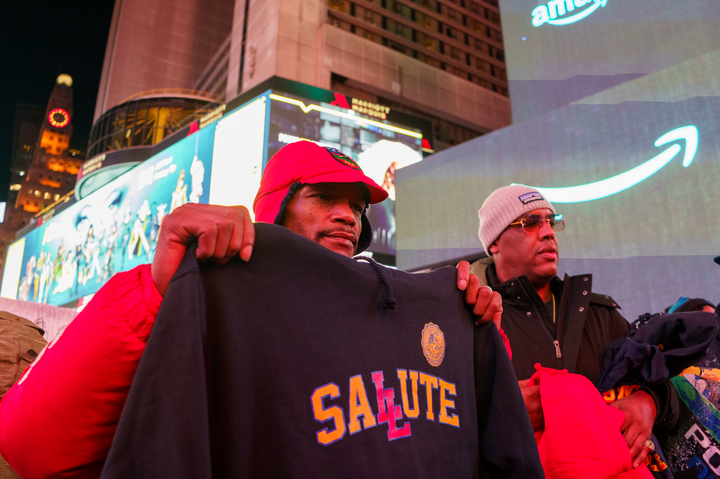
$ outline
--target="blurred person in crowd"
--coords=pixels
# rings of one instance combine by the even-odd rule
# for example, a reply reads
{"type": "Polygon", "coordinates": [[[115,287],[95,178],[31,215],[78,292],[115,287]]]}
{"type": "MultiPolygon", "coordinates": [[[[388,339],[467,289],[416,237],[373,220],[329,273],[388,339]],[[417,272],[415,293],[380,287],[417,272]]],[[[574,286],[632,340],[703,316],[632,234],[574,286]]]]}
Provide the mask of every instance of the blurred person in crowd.
{"type": "MultiPolygon", "coordinates": [[[[618,311],[619,307],[610,296],[592,293],[592,275],[558,277],[559,244],[556,233],[564,229],[566,221],[538,191],[523,185],[512,185],[497,189],[487,197],[479,211],[479,237],[488,257],[472,264],[471,271],[503,297],[503,311],[502,324],[513,351],[512,363],[523,394],[530,419],[537,434],[544,430],[544,417],[538,385],[529,385],[528,379],[536,372],[535,364],[539,363],[546,368],[563,369],[586,377],[597,387],[600,377],[603,353],[611,342],[628,334],[629,324],[618,311]]],[[[626,417],[621,429],[631,452],[635,469],[642,464],[653,446],[650,440],[654,423],[672,420],[668,397],[671,393],[667,384],[653,389],[642,388],[612,404],[625,413],[626,417]]]]}
{"type": "MultiPolygon", "coordinates": [[[[38,356],[38,352],[43,350],[47,343],[43,336],[45,332],[41,327],[27,319],[5,311],[0,311],[0,354],[3,359],[0,363],[0,402],[13,384],[18,381],[24,371],[38,356]]],[[[20,475],[0,456],[0,479],[20,479],[20,475]]],[[[33,431],[28,431],[29,435],[33,431]]]]}
{"type": "Polygon", "coordinates": [[[715,305],[702,298],[689,298],[683,296],[674,304],[664,309],[666,313],[701,311],[715,313],[716,311],[715,305]]]}
{"type": "MultiPolygon", "coordinates": [[[[670,469],[676,479],[696,478],[701,477],[709,479],[720,477],[720,469],[716,460],[717,455],[714,451],[720,450],[720,443],[717,439],[717,416],[720,409],[720,336],[719,332],[706,351],[705,357],[670,380],[677,392],[680,400],[679,419],[674,427],[666,434],[661,435],[659,439],[670,469]]],[[[665,313],[696,312],[700,311],[715,313],[715,306],[710,302],[702,298],[691,298],[683,296],[674,304],[665,309],[665,313]]],[[[719,257],[714,260],[720,263],[719,257]]]]}
{"type": "MultiPolygon", "coordinates": [[[[190,244],[197,242],[196,258],[224,264],[239,255],[244,262],[250,260],[255,240],[254,228],[246,208],[188,204],[166,217],[160,233],[157,253],[152,263],[115,276],[95,297],[68,329],[51,344],[45,357],[38,361],[10,396],[11,404],[0,404],[0,449],[22,455],[22,445],[10,441],[14,428],[22,423],[63,416],[63,405],[83,413],[74,423],[65,425],[62,437],[52,444],[43,443],[44,461],[34,461],[15,455],[15,461],[31,473],[64,471],[68,476],[98,474],[105,460],[136,369],[164,295],[190,244]],[[14,395],[21,397],[27,387],[41,389],[52,379],[58,386],[53,390],[52,411],[44,406],[41,417],[31,410],[9,414],[14,395]],[[86,350],[73,349],[73,345],[92,334],[97,334],[101,349],[95,357],[86,350]]],[[[254,206],[257,221],[277,224],[347,258],[366,250],[372,238],[372,229],[366,217],[367,205],[385,200],[387,193],[363,173],[354,161],[337,150],[304,142],[284,147],[268,164],[254,206]]],[[[499,415],[492,422],[504,417],[501,435],[484,440],[497,444],[488,450],[469,450],[471,455],[486,457],[497,455],[505,458],[489,471],[491,477],[542,477],[529,422],[522,416],[505,417],[501,411],[508,407],[523,406],[522,397],[514,386],[514,377],[510,382],[513,388],[503,392],[503,399],[486,388],[474,396],[478,402],[492,398],[504,403],[492,412],[499,415]],[[523,440],[510,447],[506,444],[510,437],[523,440]]],[[[477,277],[468,274],[469,265],[465,263],[458,266],[458,288],[465,290],[464,299],[480,323],[499,322],[502,309],[499,295],[488,288],[480,287],[477,277]]],[[[488,426],[466,424],[465,434],[488,426]]],[[[440,339],[434,332],[428,339],[436,350],[440,339]]],[[[402,419],[401,406],[395,406],[395,420],[402,419]]],[[[426,386],[429,411],[433,386],[426,386]]],[[[373,423],[366,413],[364,422],[366,429],[373,423]]],[[[303,354],[315,347],[302,344],[303,354]]],[[[397,392],[395,404],[406,401],[397,392]]],[[[382,406],[377,420],[382,424],[384,414],[382,406]]],[[[499,355],[489,360],[508,361],[499,355]]],[[[482,462],[475,456],[475,471],[482,462]]],[[[483,375],[483,366],[474,373],[483,375]]],[[[385,404],[379,395],[378,404],[385,404]]]]}

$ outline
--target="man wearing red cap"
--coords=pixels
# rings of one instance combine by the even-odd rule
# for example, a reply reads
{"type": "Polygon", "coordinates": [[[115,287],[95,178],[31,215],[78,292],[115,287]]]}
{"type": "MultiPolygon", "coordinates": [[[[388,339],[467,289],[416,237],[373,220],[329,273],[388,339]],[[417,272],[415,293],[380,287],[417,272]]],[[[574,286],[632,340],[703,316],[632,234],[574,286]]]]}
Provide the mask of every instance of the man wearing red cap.
{"type": "MultiPolygon", "coordinates": [[[[251,258],[256,234],[246,208],[188,204],[179,208],[165,219],[153,263],[116,276],[104,287],[61,337],[56,338],[0,405],[0,450],[14,467],[29,477],[43,477],[63,473],[73,477],[91,477],[99,474],[109,449],[134,376],[163,297],[190,244],[197,241],[196,259],[226,263],[239,254],[245,262],[251,258]],[[62,431],[62,437],[34,437],[32,449],[18,439],[18,431],[32,429],[33,424],[55,432],[62,431]],[[31,450],[43,450],[43,460],[38,460],[31,450]]],[[[371,243],[372,230],[366,215],[367,205],[385,200],[387,193],[364,174],[354,161],[337,150],[302,141],[284,148],[267,164],[253,207],[258,222],[279,224],[341,255],[350,257],[365,250],[371,243]]],[[[476,277],[467,275],[468,264],[460,266],[458,286],[466,290],[465,301],[472,306],[478,321],[499,321],[501,308],[498,296],[487,288],[480,288],[476,277]]]]}

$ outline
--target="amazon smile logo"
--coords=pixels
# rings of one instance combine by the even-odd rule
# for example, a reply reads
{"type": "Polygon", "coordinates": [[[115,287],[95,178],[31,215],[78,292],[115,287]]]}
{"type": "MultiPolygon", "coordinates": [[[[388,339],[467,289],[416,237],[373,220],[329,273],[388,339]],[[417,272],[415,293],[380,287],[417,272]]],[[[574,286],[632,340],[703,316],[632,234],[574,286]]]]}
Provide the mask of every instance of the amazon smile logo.
{"type": "MultiPolygon", "coordinates": [[[[657,172],[672,160],[682,149],[679,144],[674,144],[661,153],[644,163],[621,174],[596,182],[581,185],[565,187],[533,187],[551,203],[574,203],[591,201],[613,195],[628,189],[645,180],[657,172]]],[[[672,142],[685,140],[685,152],[683,160],[683,167],[689,167],[697,152],[699,137],[697,127],[690,125],[675,129],[663,135],[655,141],[655,146],[660,147],[672,142]]]]}
{"type": "Polygon", "coordinates": [[[535,8],[532,13],[532,23],[534,27],[539,27],[546,23],[553,25],[567,25],[576,22],[585,18],[601,7],[605,7],[608,0],[551,0],[545,5],[541,5],[535,8]]]}

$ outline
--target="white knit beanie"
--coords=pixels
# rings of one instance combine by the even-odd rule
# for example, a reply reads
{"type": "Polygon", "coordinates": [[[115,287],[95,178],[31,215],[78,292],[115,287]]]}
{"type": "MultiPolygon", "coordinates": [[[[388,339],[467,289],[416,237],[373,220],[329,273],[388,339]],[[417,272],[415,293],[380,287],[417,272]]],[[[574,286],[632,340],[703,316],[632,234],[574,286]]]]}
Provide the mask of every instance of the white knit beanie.
{"type": "Polygon", "coordinates": [[[533,210],[547,208],[555,214],[555,208],[536,190],[525,185],[516,184],[499,188],[489,195],[482,205],[478,213],[479,219],[479,228],[478,235],[486,253],[491,256],[489,248],[509,225],[519,217],[533,210]]]}

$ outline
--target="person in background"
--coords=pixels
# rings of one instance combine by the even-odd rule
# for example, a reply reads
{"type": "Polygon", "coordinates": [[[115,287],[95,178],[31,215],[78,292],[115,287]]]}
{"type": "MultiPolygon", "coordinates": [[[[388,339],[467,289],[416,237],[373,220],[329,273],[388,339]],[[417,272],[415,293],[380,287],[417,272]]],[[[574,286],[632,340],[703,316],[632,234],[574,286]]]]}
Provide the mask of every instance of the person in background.
{"type": "MultiPolygon", "coordinates": [[[[489,285],[502,296],[503,304],[502,326],[513,350],[512,363],[523,394],[530,419],[537,434],[544,430],[544,419],[539,386],[530,384],[528,380],[536,371],[535,364],[539,363],[546,368],[563,369],[586,377],[597,387],[600,377],[603,353],[611,342],[627,335],[629,324],[618,311],[619,307],[611,297],[592,292],[592,276],[587,274],[560,279],[557,275],[560,250],[556,234],[565,228],[566,220],[537,190],[523,185],[512,185],[497,189],[488,196],[479,211],[479,237],[488,257],[471,264],[471,273],[477,275],[481,283],[489,285]]],[[[639,467],[653,447],[650,439],[654,424],[663,426],[674,419],[668,400],[671,393],[668,384],[657,388],[641,388],[627,396],[614,402],[614,406],[625,413],[625,421],[620,428],[631,451],[633,468],[639,467]]]]}

